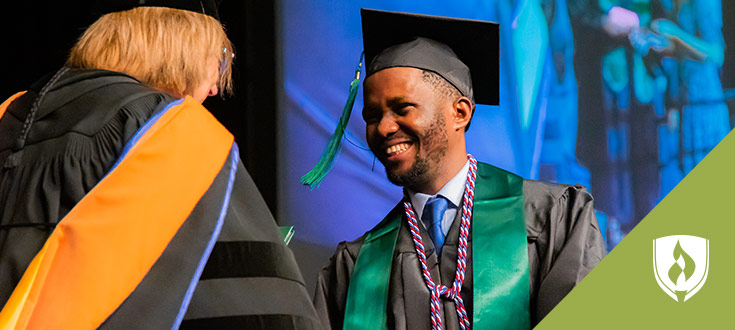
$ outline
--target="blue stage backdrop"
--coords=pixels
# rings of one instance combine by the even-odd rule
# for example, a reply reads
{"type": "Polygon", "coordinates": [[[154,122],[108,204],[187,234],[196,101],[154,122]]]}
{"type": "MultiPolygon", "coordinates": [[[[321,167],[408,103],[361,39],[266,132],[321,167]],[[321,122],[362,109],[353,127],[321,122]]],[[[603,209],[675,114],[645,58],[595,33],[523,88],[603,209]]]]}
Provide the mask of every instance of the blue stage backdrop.
{"type": "MultiPolygon", "coordinates": [[[[360,8],[367,8],[495,21],[500,24],[500,106],[478,106],[468,135],[468,150],[478,159],[528,178],[583,185],[593,193],[603,234],[610,249],[731,129],[728,113],[718,75],[723,60],[677,60],[656,57],[633,38],[612,38],[594,23],[613,1],[535,0],[471,1],[305,1],[287,0],[280,2],[278,15],[281,62],[278,134],[279,224],[295,226],[296,234],[291,244],[303,271],[308,287],[313,289],[316,277],[340,241],[355,239],[375,225],[402,197],[401,189],[388,182],[382,166],[367,149],[361,115],[362,92],[360,88],[341,152],[332,170],[317,190],[301,185],[300,179],[318,160],[339,119],[362,48],[360,8]],[[703,80],[708,83],[695,101],[686,89],[703,80]],[[696,133],[704,127],[712,128],[702,134],[696,133]],[[709,76],[695,76],[694,69],[709,76]]],[[[682,16],[681,29],[693,33],[705,31],[705,40],[716,46],[713,53],[723,52],[722,20],[710,19],[708,29],[697,17],[703,7],[716,18],[719,12],[719,1],[690,1],[674,11],[670,0],[638,1],[629,9],[636,10],[644,33],[652,17],[663,17],[675,22],[682,16]]]]}

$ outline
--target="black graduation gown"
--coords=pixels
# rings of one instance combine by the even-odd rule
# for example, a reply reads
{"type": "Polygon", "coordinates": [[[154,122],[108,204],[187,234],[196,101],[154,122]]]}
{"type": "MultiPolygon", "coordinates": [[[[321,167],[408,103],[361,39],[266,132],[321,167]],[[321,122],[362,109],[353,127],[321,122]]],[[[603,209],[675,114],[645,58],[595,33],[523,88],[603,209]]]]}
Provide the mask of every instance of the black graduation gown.
{"type": "MultiPolygon", "coordinates": [[[[594,215],[592,196],[583,187],[524,180],[523,191],[525,202],[526,230],[528,247],[531,326],[535,326],[606,254],[599,226],[594,215]]],[[[404,215],[395,249],[390,278],[388,298],[388,328],[393,329],[431,329],[430,308],[430,297],[424,281],[409,229],[404,215]]],[[[364,235],[353,241],[340,243],[328,264],[319,274],[314,300],[315,306],[323,325],[332,329],[342,329],[346,299],[351,274],[359,251],[365,239],[364,235]]],[[[424,240],[428,266],[434,280],[440,279],[444,285],[451,287],[455,274],[461,212],[458,213],[446,237],[439,264],[431,239],[424,240]]],[[[466,275],[461,294],[471,320],[473,310],[472,289],[472,236],[468,241],[469,250],[466,275]]],[[[460,329],[453,301],[443,299],[443,325],[445,329],[460,329]]],[[[391,212],[404,212],[400,202],[391,212]]],[[[426,230],[421,226],[422,237],[428,237],[426,230]]]]}
{"type": "MultiPolygon", "coordinates": [[[[120,155],[126,143],[151,116],[175,99],[143,85],[132,77],[119,73],[101,70],[71,70],[62,76],[46,96],[40,107],[26,143],[20,164],[0,167],[0,307],[5,304],[32,259],[41,248],[55,226],[107,173],[120,155]]],[[[230,328],[303,329],[318,328],[318,322],[292,251],[283,243],[273,218],[250,176],[239,161],[223,227],[191,299],[181,328],[230,328]]],[[[191,279],[179,277],[180,270],[196,267],[197,259],[172,261],[162,257],[136,289],[103,324],[101,328],[155,328],[170,327],[171,316],[175,316],[180,304],[168,303],[181,298],[170,293],[191,279]]],[[[46,77],[30,88],[28,92],[13,102],[0,120],[0,166],[5,164],[33,101],[50,77],[46,77]]],[[[229,167],[225,165],[192,212],[190,218],[207,217],[220,210],[229,167]]],[[[184,251],[199,242],[195,236],[196,229],[187,220],[162,255],[184,251]]]]}

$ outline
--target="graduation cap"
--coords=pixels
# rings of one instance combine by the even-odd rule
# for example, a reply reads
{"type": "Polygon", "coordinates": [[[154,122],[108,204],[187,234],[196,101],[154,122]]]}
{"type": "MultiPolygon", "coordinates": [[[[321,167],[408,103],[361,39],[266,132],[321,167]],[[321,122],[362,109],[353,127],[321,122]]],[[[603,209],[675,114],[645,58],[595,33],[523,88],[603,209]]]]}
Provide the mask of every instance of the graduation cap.
{"type": "MultiPolygon", "coordinates": [[[[479,104],[499,105],[499,25],[493,22],[445,17],[365,9],[361,9],[364,54],[366,66],[366,78],[378,71],[394,67],[412,67],[433,72],[442,77],[460,91],[462,95],[479,104]]],[[[350,94],[337,127],[327,147],[317,165],[301,178],[301,183],[316,188],[331,168],[334,158],[339,150],[346,125],[349,119],[357,90],[362,59],[356,70],[355,78],[350,85],[350,94]]]]}
{"type": "Polygon", "coordinates": [[[219,20],[218,9],[221,0],[108,0],[104,1],[94,1],[92,7],[92,13],[98,17],[113,12],[122,11],[144,6],[159,7],[166,7],[176,9],[187,10],[208,15],[219,20]]]}
{"type": "Polygon", "coordinates": [[[401,13],[361,9],[366,71],[366,77],[378,71],[392,67],[412,67],[432,71],[443,77],[467,97],[480,104],[498,105],[499,95],[498,81],[499,73],[499,25],[492,22],[425,15],[401,13]]]}

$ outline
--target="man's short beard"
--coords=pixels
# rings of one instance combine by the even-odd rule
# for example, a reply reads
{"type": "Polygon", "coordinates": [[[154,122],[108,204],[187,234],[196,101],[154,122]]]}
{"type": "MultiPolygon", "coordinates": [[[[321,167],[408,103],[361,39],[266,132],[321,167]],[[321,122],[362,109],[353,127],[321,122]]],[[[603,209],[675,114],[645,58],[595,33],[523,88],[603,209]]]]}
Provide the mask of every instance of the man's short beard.
{"type": "Polygon", "coordinates": [[[427,159],[419,157],[417,154],[410,169],[405,173],[401,175],[395,174],[389,171],[386,172],[388,180],[392,183],[398,186],[402,186],[411,188],[427,184],[428,182],[426,173],[429,171],[429,163],[427,159]]]}
{"type": "Polygon", "coordinates": [[[425,157],[421,157],[417,151],[412,166],[406,173],[399,175],[386,170],[387,177],[390,182],[396,185],[405,187],[416,190],[427,185],[434,179],[436,171],[445,157],[448,147],[448,136],[445,128],[446,124],[445,119],[441,111],[438,111],[436,116],[429,129],[425,132],[423,142],[419,147],[429,150],[433,147],[437,149],[432,151],[425,157]]]}

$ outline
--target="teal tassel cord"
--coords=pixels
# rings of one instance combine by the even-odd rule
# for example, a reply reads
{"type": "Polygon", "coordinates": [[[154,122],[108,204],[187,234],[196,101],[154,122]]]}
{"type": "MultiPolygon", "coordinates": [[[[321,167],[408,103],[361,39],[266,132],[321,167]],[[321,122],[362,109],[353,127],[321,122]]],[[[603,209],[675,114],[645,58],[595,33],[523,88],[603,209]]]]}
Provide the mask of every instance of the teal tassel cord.
{"type": "Polygon", "coordinates": [[[359,85],[363,56],[365,54],[361,54],[360,61],[356,69],[355,76],[349,87],[349,96],[343,110],[342,114],[333,134],[330,139],[328,144],[317,164],[307,173],[301,177],[301,183],[310,186],[312,190],[319,187],[321,182],[332,168],[334,160],[338,152],[340,151],[345,130],[351,114],[359,85]]]}

